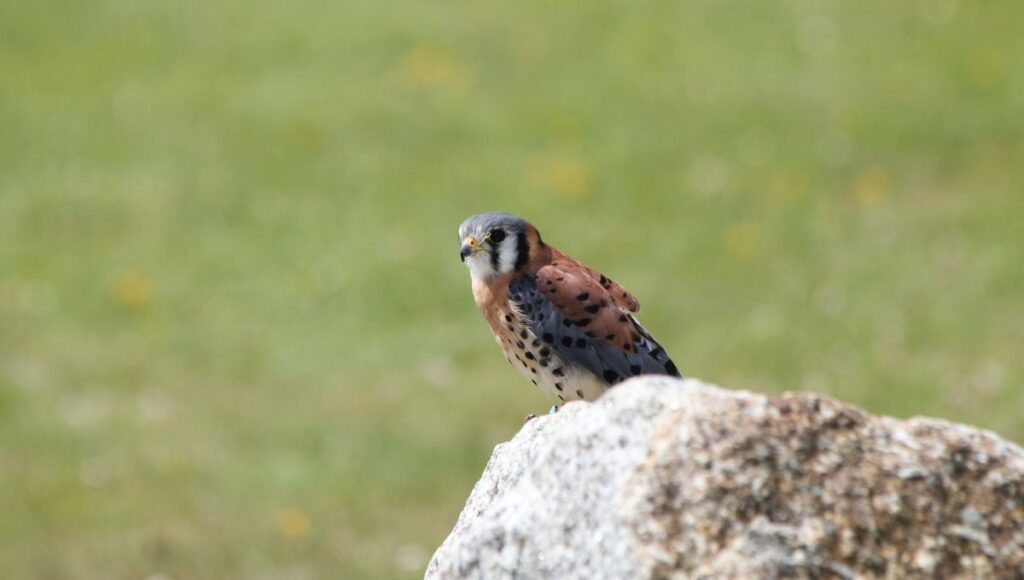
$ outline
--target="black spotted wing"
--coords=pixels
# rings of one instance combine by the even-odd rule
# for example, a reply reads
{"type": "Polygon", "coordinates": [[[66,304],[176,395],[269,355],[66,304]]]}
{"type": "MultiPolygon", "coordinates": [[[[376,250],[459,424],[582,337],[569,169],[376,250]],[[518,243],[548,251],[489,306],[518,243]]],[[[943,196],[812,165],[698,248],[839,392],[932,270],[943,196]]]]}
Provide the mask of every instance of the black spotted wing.
{"type": "Polygon", "coordinates": [[[601,284],[586,277],[574,276],[570,271],[548,271],[543,275],[523,275],[510,282],[509,295],[513,306],[528,320],[533,332],[567,362],[590,371],[606,384],[613,385],[632,376],[646,374],[680,376],[677,368],[661,345],[637,322],[634,316],[613,301],[601,284]]]}

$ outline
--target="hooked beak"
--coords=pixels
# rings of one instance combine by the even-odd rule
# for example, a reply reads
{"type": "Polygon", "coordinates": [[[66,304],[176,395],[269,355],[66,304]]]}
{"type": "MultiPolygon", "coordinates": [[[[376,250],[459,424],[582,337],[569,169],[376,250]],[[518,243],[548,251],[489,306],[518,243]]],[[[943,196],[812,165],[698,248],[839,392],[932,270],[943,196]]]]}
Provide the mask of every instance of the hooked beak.
{"type": "Polygon", "coordinates": [[[463,263],[470,256],[481,250],[476,238],[468,237],[463,240],[460,250],[460,259],[463,263]]]}

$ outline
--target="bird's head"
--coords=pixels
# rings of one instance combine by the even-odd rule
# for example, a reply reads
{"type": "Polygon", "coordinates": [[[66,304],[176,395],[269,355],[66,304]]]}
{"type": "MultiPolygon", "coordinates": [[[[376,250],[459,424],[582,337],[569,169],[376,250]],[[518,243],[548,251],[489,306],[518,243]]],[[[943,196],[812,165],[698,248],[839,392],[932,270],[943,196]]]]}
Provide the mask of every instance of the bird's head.
{"type": "Polygon", "coordinates": [[[460,257],[469,269],[473,279],[484,280],[521,270],[530,262],[533,246],[544,246],[535,228],[523,219],[508,213],[491,212],[474,215],[466,219],[459,227],[460,257]]]}

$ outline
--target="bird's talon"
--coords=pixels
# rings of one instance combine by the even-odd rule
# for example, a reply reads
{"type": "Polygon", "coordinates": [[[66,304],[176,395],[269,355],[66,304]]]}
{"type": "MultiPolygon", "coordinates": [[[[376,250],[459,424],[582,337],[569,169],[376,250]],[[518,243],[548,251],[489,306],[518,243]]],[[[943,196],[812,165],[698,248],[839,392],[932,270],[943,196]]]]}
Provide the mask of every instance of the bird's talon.
{"type": "Polygon", "coordinates": [[[531,413],[531,414],[526,415],[524,419],[524,424],[528,423],[531,420],[536,418],[536,415],[531,413]]]}
{"type": "Polygon", "coordinates": [[[559,408],[557,405],[552,405],[550,409],[548,414],[551,415],[556,414],[559,408]]]}

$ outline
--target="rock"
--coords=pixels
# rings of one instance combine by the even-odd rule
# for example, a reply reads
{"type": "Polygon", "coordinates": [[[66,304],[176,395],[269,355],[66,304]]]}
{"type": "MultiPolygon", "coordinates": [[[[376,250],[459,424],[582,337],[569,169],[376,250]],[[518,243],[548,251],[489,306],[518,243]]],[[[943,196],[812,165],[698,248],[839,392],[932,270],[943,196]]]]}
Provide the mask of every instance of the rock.
{"type": "Polygon", "coordinates": [[[569,403],[556,414],[529,421],[511,441],[498,445],[449,537],[434,554],[426,573],[427,578],[665,578],[680,577],[931,578],[935,577],[1024,578],[1024,450],[987,431],[938,420],[880,418],[825,397],[805,394],[759,395],[662,377],[640,377],[616,387],[596,403],[569,403]]]}

